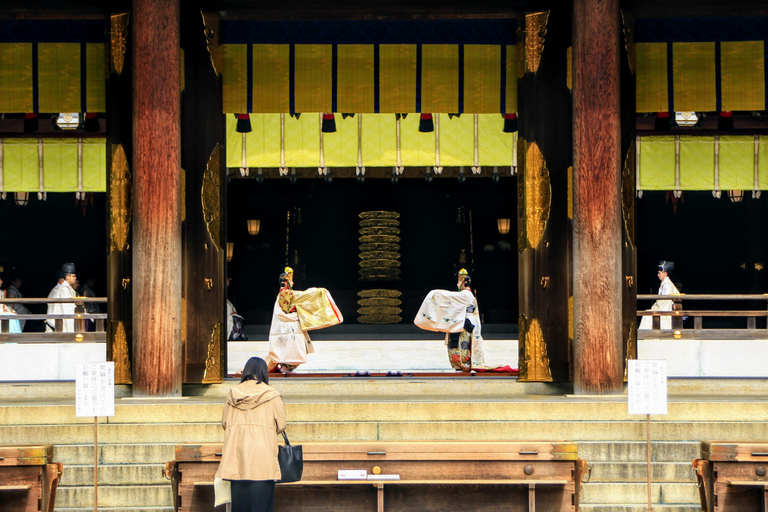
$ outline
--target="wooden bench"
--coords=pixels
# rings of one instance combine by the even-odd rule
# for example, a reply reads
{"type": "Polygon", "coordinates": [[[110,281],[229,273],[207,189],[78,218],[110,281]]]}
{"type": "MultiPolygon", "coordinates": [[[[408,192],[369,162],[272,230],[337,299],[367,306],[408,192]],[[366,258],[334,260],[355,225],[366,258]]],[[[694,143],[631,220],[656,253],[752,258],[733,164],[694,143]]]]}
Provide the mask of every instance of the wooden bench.
{"type": "Polygon", "coordinates": [[[701,458],[692,461],[698,484],[702,510],[708,512],[752,512],[759,511],[768,512],[768,442],[702,442],[701,458]]]}
{"type": "Polygon", "coordinates": [[[53,447],[49,445],[40,446],[0,446],[0,509],[4,512],[53,512],[58,481],[62,471],[62,463],[51,463],[53,447]]]}
{"type": "MultiPolygon", "coordinates": [[[[276,485],[275,510],[296,512],[314,510],[332,510],[339,512],[461,511],[496,512],[500,510],[518,512],[548,511],[578,511],[582,478],[587,469],[585,461],[578,458],[575,444],[560,442],[489,442],[437,441],[433,442],[331,442],[303,443],[304,471],[301,482],[276,485]],[[384,475],[399,475],[399,480],[338,480],[338,470],[366,470],[370,476],[377,471],[384,475]]],[[[166,475],[173,483],[175,512],[214,512],[213,480],[221,455],[222,444],[183,444],[176,446],[176,458],[166,464],[166,475]]]]}

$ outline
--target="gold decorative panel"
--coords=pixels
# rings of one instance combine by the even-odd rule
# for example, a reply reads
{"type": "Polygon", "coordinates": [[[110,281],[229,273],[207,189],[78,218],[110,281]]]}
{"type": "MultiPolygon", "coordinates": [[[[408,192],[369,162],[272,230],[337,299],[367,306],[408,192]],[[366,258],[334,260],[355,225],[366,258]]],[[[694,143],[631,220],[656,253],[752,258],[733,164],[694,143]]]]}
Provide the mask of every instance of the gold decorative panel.
{"type": "Polygon", "coordinates": [[[115,377],[114,375],[115,384],[132,384],[131,371],[131,366],[126,333],[124,325],[122,321],[116,322],[108,320],[107,324],[108,328],[108,342],[111,343],[112,351],[112,359],[115,364],[115,377]]]}
{"type": "Polygon", "coordinates": [[[110,65],[112,70],[119,75],[121,74],[125,63],[125,54],[127,49],[127,45],[129,18],[129,13],[121,13],[110,16],[110,65]]]}
{"type": "Polygon", "coordinates": [[[519,147],[525,156],[518,181],[518,250],[521,252],[527,248],[536,248],[541,240],[550,214],[551,204],[551,187],[549,171],[540,150],[535,142],[523,142],[519,147]]]}
{"type": "Polygon", "coordinates": [[[126,156],[122,145],[117,144],[112,146],[112,154],[109,181],[110,185],[109,190],[110,242],[110,253],[124,250],[128,241],[132,213],[131,198],[131,177],[126,156]]]}
{"type": "Polygon", "coordinates": [[[547,31],[547,26],[549,11],[537,13],[527,14],[525,17],[525,48],[524,53],[525,57],[525,72],[536,73],[541,60],[541,56],[544,48],[545,38],[547,31]]]}
{"type": "Polygon", "coordinates": [[[634,37],[634,29],[635,19],[634,15],[621,9],[622,27],[622,31],[624,38],[624,42],[627,53],[628,63],[631,73],[635,75],[636,65],[636,47],[634,37]]]}
{"type": "Polygon", "coordinates": [[[357,303],[361,306],[357,311],[359,315],[358,322],[365,324],[386,324],[399,323],[401,320],[400,313],[402,313],[400,296],[401,292],[397,290],[381,289],[368,289],[358,292],[359,299],[357,303]]]}
{"type": "Polygon", "coordinates": [[[626,355],[624,363],[624,380],[626,383],[627,379],[628,359],[637,359],[637,325],[636,320],[633,320],[629,330],[629,335],[627,340],[626,355]]]}
{"type": "Polygon", "coordinates": [[[519,346],[520,348],[518,380],[522,381],[537,382],[551,382],[552,378],[546,346],[541,327],[537,319],[529,319],[523,315],[519,316],[519,346]]]}
{"type": "Polygon", "coordinates": [[[633,141],[628,150],[622,170],[622,180],[621,184],[622,198],[622,214],[625,228],[629,241],[633,248],[635,247],[635,174],[635,142],[633,141]]]}
{"type": "Polygon", "coordinates": [[[217,13],[213,13],[201,11],[204,27],[204,34],[208,51],[210,55],[213,69],[216,75],[220,75],[223,68],[223,59],[221,47],[219,43],[220,39],[219,34],[220,17],[217,13]]]}
{"type": "Polygon", "coordinates": [[[217,144],[210,156],[204,173],[201,194],[201,199],[204,217],[209,234],[218,251],[221,251],[221,223],[220,200],[220,180],[222,157],[222,149],[221,145],[217,144]]]}
{"type": "Polygon", "coordinates": [[[213,329],[208,347],[207,357],[205,363],[206,365],[202,383],[206,384],[211,383],[217,383],[222,382],[223,378],[222,372],[221,349],[221,323],[217,322],[213,329]]]}

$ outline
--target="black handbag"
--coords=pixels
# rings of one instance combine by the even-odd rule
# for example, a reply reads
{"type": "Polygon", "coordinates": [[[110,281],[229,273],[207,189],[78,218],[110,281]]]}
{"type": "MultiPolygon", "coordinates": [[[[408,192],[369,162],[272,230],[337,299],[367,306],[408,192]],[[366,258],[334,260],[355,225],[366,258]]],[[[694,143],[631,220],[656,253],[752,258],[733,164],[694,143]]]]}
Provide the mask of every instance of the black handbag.
{"type": "Polygon", "coordinates": [[[291,445],[285,432],[282,433],[285,441],[285,445],[278,445],[278,460],[281,472],[281,478],[277,483],[284,483],[300,481],[303,473],[303,454],[301,445],[291,445]]]}

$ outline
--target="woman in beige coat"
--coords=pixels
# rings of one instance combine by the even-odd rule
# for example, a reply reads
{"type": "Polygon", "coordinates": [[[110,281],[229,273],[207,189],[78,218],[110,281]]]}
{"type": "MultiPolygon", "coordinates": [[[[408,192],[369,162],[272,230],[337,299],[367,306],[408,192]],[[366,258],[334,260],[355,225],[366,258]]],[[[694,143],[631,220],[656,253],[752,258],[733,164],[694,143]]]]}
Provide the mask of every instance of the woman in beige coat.
{"type": "Polygon", "coordinates": [[[277,435],[285,430],[286,424],[285,406],[278,391],[268,385],[268,369],[264,359],[253,357],[246,362],[240,384],[229,391],[221,420],[225,435],[221,463],[215,477],[231,481],[232,501],[232,512],[274,512],[274,482],[282,477],[277,458],[278,450],[277,435]]]}

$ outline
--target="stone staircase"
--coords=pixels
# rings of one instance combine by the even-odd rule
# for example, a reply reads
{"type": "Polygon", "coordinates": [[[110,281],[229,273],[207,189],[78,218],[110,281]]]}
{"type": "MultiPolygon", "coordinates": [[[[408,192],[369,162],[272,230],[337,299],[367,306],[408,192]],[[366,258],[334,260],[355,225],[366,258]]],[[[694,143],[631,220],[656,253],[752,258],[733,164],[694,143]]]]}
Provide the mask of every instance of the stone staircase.
{"type": "MultiPolygon", "coordinates": [[[[519,383],[513,378],[498,377],[432,378],[361,378],[318,379],[302,378],[274,379],[273,385],[281,390],[286,400],[292,442],[347,440],[566,440],[578,443],[579,456],[592,468],[591,480],[583,486],[581,511],[645,512],[647,506],[645,417],[627,415],[626,396],[569,396],[567,386],[519,383]]],[[[161,473],[165,462],[174,458],[174,444],[189,442],[221,442],[223,435],[219,424],[224,393],[235,381],[218,386],[185,386],[185,399],[141,399],[128,397],[126,388],[118,388],[115,417],[99,419],[99,510],[119,512],[171,512],[172,506],[171,486],[161,473]]],[[[768,430],[768,410],[765,406],[768,382],[671,382],[668,415],[652,417],[652,501],[654,510],[668,512],[692,512],[701,508],[689,463],[700,454],[700,441],[714,439],[766,439],[768,430]]],[[[9,389],[0,387],[0,440],[4,444],[55,444],[54,458],[65,465],[56,503],[57,512],[84,512],[93,510],[93,419],[74,417],[74,385],[61,382],[45,392],[47,399],[22,393],[14,399],[9,389]]]]}

